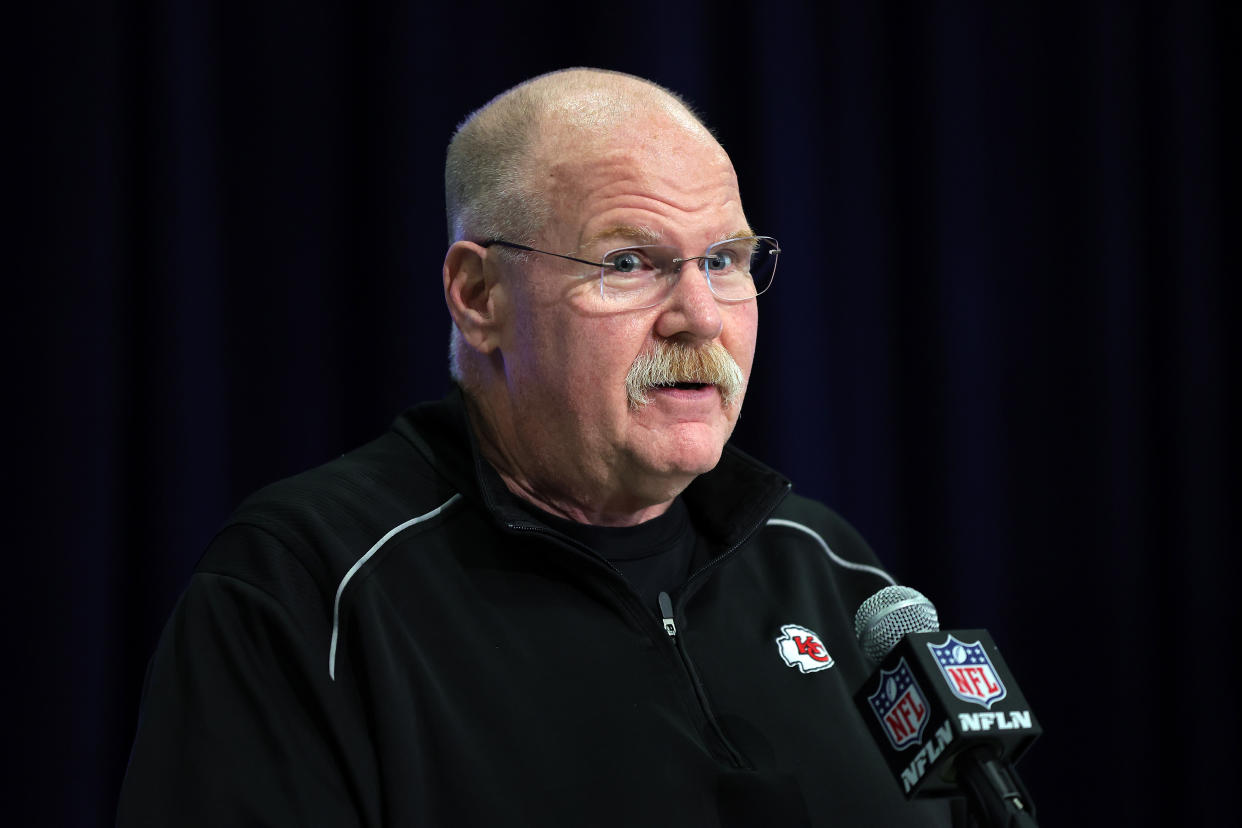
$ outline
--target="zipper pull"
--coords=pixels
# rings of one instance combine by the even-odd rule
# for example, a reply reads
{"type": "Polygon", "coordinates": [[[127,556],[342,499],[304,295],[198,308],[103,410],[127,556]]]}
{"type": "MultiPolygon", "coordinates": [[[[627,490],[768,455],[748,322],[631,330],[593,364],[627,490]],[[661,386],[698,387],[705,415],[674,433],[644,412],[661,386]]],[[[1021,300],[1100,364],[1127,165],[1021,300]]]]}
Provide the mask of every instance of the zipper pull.
{"type": "Polygon", "coordinates": [[[662,591],[658,595],[658,604],[663,617],[662,619],[664,628],[667,634],[671,637],[677,636],[677,630],[675,622],[673,618],[673,610],[670,597],[667,592],[662,591]]]}

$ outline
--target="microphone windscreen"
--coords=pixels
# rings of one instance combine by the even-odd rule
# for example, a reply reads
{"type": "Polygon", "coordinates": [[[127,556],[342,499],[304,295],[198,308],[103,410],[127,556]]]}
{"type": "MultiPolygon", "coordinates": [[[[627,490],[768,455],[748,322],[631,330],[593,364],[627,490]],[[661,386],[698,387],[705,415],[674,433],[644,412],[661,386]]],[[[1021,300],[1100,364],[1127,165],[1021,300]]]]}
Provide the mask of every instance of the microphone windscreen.
{"type": "Polygon", "coordinates": [[[908,634],[918,632],[934,632],[940,630],[937,609],[923,594],[909,587],[897,585],[885,587],[864,601],[860,606],[855,617],[855,630],[864,653],[874,662],[879,663],[908,634]]]}

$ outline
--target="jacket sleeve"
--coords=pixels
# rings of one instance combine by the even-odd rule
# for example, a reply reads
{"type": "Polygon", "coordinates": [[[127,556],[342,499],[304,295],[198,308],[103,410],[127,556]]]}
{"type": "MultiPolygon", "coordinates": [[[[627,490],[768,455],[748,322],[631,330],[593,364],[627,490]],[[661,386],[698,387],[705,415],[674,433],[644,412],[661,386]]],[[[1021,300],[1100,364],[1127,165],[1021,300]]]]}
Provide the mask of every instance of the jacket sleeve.
{"type": "Polygon", "coordinates": [[[118,826],[321,825],[346,826],[370,824],[367,790],[375,774],[368,773],[364,724],[354,721],[340,687],[328,677],[327,664],[331,617],[311,576],[285,551],[285,567],[271,564],[274,539],[258,529],[233,529],[221,534],[203,562],[224,561],[229,573],[199,570],[193,577],[165,629],[149,666],[138,727],[119,801],[118,826]],[[263,561],[247,566],[232,565],[239,560],[263,561]]]}

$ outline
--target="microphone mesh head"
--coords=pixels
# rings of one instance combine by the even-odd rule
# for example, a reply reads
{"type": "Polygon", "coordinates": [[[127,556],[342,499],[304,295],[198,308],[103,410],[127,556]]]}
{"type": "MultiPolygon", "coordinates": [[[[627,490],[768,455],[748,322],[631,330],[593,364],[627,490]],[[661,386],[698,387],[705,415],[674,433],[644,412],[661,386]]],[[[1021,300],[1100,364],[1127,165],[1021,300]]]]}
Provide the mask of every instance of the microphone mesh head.
{"type": "Polygon", "coordinates": [[[855,628],[862,650],[874,662],[879,662],[909,633],[939,631],[939,622],[937,610],[929,600],[916,590],[905,586],[890,586],[882,589],[864,601],[860,606],[855,617],[855,628]]]}

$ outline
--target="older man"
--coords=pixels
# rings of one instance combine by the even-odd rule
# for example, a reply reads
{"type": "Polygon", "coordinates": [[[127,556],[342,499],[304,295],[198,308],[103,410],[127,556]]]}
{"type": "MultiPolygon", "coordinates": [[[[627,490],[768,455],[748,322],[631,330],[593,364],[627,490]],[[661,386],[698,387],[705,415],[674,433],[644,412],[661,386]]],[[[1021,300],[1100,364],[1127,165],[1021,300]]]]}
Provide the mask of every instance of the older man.
{"type": "Polygon", "coordinates": [[[444,401],[411,408],[382,438],[334,462],[263,490],[245,502],[207,551],[154,656],[118,820],[125,825],[949,825],[947,806],[905,803],[850,699],[869,670],[854,640],[850,616],[864,598],[890,581],[854,532],[826,508],[793,495],[783,477],[726,445],[739,413],[752,363],[758,321],[757,296],[770,285],[780,245],[747,224],[730,160],[701,122],[670,92],[633,77],[593,69],[548,74],[506,92],[467,119],[450,144],[446,174],[451,241],[443,269],[444,294],[453,320],[452,371],[460,389],[444,401]]]}

